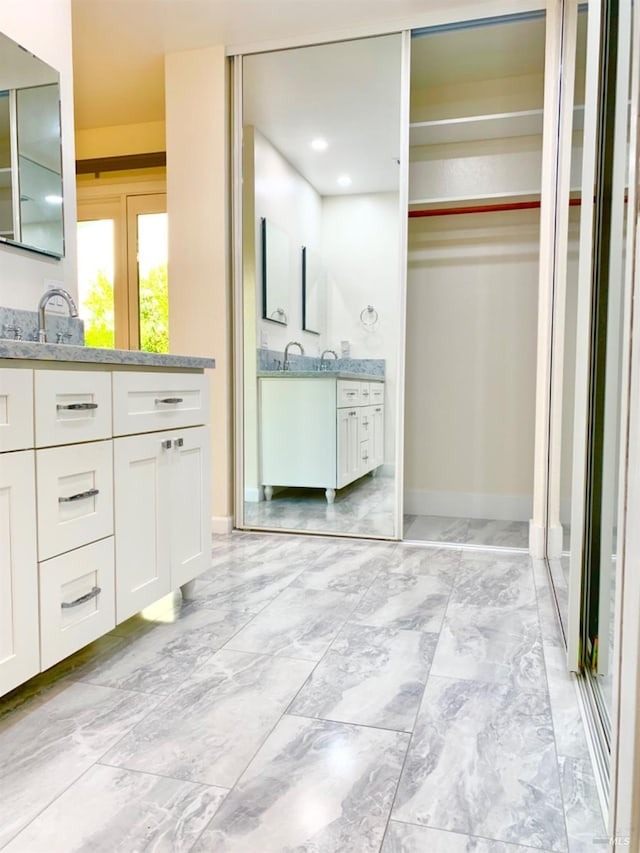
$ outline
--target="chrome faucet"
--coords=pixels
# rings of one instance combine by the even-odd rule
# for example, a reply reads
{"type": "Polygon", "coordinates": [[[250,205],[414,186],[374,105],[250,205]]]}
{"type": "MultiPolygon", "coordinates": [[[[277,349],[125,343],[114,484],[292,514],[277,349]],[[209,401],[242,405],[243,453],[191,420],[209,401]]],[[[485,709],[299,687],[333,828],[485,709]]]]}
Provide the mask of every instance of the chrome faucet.
{"type": "Polygon", "coordinates": [[[323,371],[324,365],[325,354],[332,354],[335,360],[339,359],[335,350],[329,349],[325,349],[321,354],[319,370],[323,371]]]}
{"type": "Polygon", "coordinates": [[[300,354],[304,356],[304,351],[303,347],[301,343],[297,341],[289,341],[285,347],[284,353],[283,368],[282,366],[283,371],[289,370],[289,354],[288,352],[290,347],[296,345],[300,350],[300,354]]]}
{"type": "Polygon", "coordinates": [[[38,327],[38,336],[37,338],[39,342],[46,342],[46,332],[45,325],[46,321],[45,314],[45,310],[46,306],[51,299],[58,296],[62,297],[66,303],[69,309],[69,313],[70,317],[78,317],[78,312],[77,307],[71,295],[65,290],[61,288],[52,288],[44,293],[41,298],[38,305],[39,320],[38,327]]]}

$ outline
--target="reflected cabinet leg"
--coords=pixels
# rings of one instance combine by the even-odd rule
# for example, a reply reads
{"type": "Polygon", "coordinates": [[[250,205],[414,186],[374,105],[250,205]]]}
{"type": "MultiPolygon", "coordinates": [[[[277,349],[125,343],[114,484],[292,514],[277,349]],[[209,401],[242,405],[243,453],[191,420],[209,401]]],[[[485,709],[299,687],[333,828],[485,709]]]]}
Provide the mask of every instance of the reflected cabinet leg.
{"type": "Polygon", "coordinates": [[[328,504],[330,505],[334,503],[335,495],[335,490],[331,488],[327,488],[325,491],[326,499],[328,504]]]}
{"type": "Polygon", "coordinates": [[[183,600],[187,601],[195,599],[196,580],[193,579],[180,586],[181,591],[183,600]]]}
{"type": "Polygon", "coordinates": [[[264,487],[264,492],[265,500],[267,501],[271,501],[273,494],[273,487],[268,485],[264,487]]]}

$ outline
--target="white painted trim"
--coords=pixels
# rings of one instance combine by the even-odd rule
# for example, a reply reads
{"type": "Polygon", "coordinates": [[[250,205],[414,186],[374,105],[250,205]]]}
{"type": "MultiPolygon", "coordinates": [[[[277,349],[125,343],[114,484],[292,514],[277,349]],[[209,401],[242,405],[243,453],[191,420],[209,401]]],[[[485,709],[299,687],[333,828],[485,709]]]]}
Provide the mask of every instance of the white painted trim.
{"type": "Polygon", "coordinates": [[[230,125],[232,132],[232,190],[231,195],[232,237],[232,275],[233,289],[232,312],[234,345],[233,350],[234,416],[234,498],[236,523],[238,527],[244,526],[244,386],[243,382],[244,370],[244,310],[243,291],[242,164],[242,57],[237,56],[232,59],[231,71],[232,79],[232,112],[230,125]]]}
{"type": "Polygon", "coordinates": [[[534,462],[533,507],[531,529],[547,528],[547,517],[550,416],[551,357],[556,237],[556,194],[558,175],[557,144],[559,129],[560,81],[562,53],[562,22],[563,7],[562,0],[548,0],[547,10],[545,47],[544,92],[540,224],[540,252],[539,257],[537,351],[534,462]]]}
{"type": "Polygon", "coordinates": [[[264,487],[260,487],[256,488],[244,488],[244,501],[251,503],[256,503],[260,502],[264,500],[264,487]]]}
{"type": "Polygon", "coordinates": [[[229,534],[233,529],[233,516],[222,516],[218,517],[214,516],[211,519],[211,530],[213,534],[220,535],[229,534]]]}
{"type": "Polygon", "coordinates": [[[571,522],[572,542],[570,561],[567,642],[567,654],[569,669],[579,671],[581,638],[580,633],[582,598],[582,566],[584,550],[584,498],[586,487],[587,423],[589,407],[591,301],[594,189],[596,177],[596,162],[598,111],[599,45],[600,40],[601,10],[599,3],[591,3],[588,10],[582,176],[577,315],[576,326],[576,364],[574,408],[572,493],[571,522]]]}
{"type": "Polygon", "coordinates": [[[559,523],[557,524],[549,525],[547,529],[547,540],[546,555],[548,559],[559,559],[563,552],[563,526],[559,523]]]}
{"type": "Polygon", "coordinates": [[[529,524],[529,553],[533,559],[544,559],[546,548],[546,526],[535,524],[532,518],[529,524]]]}
{"type": "Polygon", "coordinates": [[[453,23],[535,11],[544,7],[545,3],[538,0],[483,0],[482,5],[475,0],[471,0],[464,5],[446,4],[422,13],[408,16],[392,17],[380,22],[306,34],[297,34],[277,39],[228,45],[225,50],[228,56],[264,52],[390,34],[453,23]]]}
{"type": "MultiPolygon", "coordinates": [[[[640,850],[640,573],[636,570],[640,562],[640,471],[640,343],[637,332],[640,327],[640,305],[636,296],[640,289],[640,230],[638,226],[638,196],[637,185],[640,150],[639,117],[640,111],[640,14],[632,15],[632,56],[628,191],[627,256],[625,275],[622,354],[623,402],[621,413],[622,434],[620,452],[620,491],[618,521],[618,547],[615,613],[616,632],[614,650],[615,655],[613,688],[614,704],[612,721],[613,737],[611,761],[610,826],[613,835],[629,839],[628,849],[640,850]]],[[[628,16],[628,0],[623,5],[624,16],[628,16]]]]}
{"type": "Polygon", "coordinates": [[[531,496],[415,490],[407,490],[404,495],[404,509],[406,514],[444,516],[460,518],[473,518],[512,521],[529,521],[531,514],[531,496]]]}
{"type": "Polygon", "coordinates": [[[398,243],[398,297],[399,307],[398,314],[397,347],[395,427],[395,496],[394,539],[399,540],[403,538],[404,494],[404,423],[405,401],[406,327],[407,277],[408,269],[408,224],[409,170],[411,39],[409,30],[402,33],[400,112],[399,226],[398,243]]]}

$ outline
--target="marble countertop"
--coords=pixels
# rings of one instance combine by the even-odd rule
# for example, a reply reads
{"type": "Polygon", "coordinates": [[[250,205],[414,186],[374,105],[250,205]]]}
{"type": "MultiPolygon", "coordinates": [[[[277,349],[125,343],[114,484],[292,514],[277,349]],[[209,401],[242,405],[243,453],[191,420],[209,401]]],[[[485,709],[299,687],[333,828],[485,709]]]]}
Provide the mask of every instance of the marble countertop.
{"type": "Polygon", "coordinates": [[[0,339],[0,359],[15,359],[114,365],[128,365],[146,367],[193,369],[208,369],[215,368],[215,359],[208,358],[155,353],[131,350],[121,350],[80,346],[64,344],[42,343],[30,341],[17,341],[0,339]]]}
{"type": "Polygon", "coordinates": [[[270,371],[258,371],[258,378],[331,378],[355,380],[385,382],[385,376],[343,371],[327,370],[323,371],[313,370],[301,370],[277,371],[274,370],[270,371]]]}

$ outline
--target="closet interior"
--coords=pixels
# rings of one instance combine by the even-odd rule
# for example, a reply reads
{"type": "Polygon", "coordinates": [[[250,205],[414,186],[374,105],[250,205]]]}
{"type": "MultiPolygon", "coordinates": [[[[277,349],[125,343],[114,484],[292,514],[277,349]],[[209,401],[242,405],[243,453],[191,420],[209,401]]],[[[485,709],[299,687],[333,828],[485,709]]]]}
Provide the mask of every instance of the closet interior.
{"type": "Polygon", "coordinates": [[[542,11],[524,16],[473,21],[412,32],[411,47],[409,220],[406,349],[404,494],[404,539],[411,540],[527,549],[532,510],[541,173],[545,46],[545,15],[542,11]]]}

